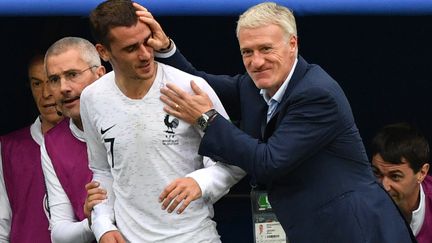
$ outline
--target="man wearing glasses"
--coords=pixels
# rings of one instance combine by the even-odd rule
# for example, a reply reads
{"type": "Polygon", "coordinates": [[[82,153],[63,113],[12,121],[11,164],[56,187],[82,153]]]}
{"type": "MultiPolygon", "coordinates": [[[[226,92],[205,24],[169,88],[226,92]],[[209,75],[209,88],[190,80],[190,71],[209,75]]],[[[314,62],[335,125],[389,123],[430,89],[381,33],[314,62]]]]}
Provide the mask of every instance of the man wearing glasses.
{"type": "Polygon", "coordinates": [[[80,113],[80,97],[83,89],[105,74],[105,69],[101,64],[100,58],[93,44],[84,39],[75,37],[66,37],[55,42],[47,51],[45,58],[45,66],[48,78],[48,86],[52,92],[59,112],[67,118],[45,135],[45,143],[41,147],[42,165],[47,187],[49,205],[51,214],[50,218],[51,236],[53,242],[78,242],[82,243],[95,241],[83,208],[86,196],[85,184],[91,180],[92,174],[88,167],[87,149],[84,137],[80,113]]]}

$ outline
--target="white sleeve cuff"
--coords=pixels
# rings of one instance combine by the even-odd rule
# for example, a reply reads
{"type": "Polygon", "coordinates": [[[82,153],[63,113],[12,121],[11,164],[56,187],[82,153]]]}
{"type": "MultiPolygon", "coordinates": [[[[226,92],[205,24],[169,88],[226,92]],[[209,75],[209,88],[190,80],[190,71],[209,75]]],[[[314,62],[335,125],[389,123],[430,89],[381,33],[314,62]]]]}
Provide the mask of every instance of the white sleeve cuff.
{"type": "Polygon", "coordinates": [[[201,169],[192,172],[186,175],[186,177],[189,177],[194,179],[198,184],[201,190],[202,195],[202,199],[206,202],[210,202],[213,197],[213,193],[212,190],[208,190],[211,183],[212,176],[209,176],[209,175],[208,171],[201,169]]]}
{"type": "Polygon", "coordinates": [[[218,200],[223,196],[229,192],[230,187],[236,183],[247,174],[240,168],[236,166],[224,164],[219,162],[215,162],[208,158],[204,157],[205,168],[200,169],[193,172],[185,176],[190,177],[196,180],[200,187],[202,192],[202,196],[205,201],[208,202],[214,203],[218,200]]]}
{"type": "Polygon", "coordinates": [[[156,58],[168,58],[172,56],[176,51],[176,46],[173,40],[171,40],[173,46],[171,50],[167,52],[159,52],[155,51],[154,54],[156,58]]]}
{"type": "Polygon", "coordinates": [[[96,221],[92,222],[91,228],[94,234],[97,241],[99,242],[102,235],[109,231],[111,231],[118,230],[116,226],[112,223],[109,216],[100,216],[96,221]]]}

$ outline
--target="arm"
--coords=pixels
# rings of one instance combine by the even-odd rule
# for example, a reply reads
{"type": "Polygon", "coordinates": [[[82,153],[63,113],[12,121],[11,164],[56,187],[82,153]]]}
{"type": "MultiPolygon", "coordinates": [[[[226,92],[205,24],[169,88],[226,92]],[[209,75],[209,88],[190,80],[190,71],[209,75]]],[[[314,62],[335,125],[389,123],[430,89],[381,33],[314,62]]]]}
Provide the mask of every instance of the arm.
{"type": "Polygon", "coordinates": [[[89,114],[89,110],[91,106],[90,102],[86,96],[86,92],[84,91],[81,96],[80,112],[84,130],[85,130],[85,137],[89,159],[89,164],[90,168],[93,172],[93,180],[100,182],[100,187],[106,190],[107,199],[95,206],[91,214],[92,222],[91,227],[95,235],[97,241],[102,241],[102,236],[109,239],[113,232],[119,231],[115,225],[114,206],[115,196],[112,188],[113,178],[110,170],[110,166],[107,160],[106,150],[103,144],[99,140],[99,134],[97,128],[89,114]]]}
{"type": "Polygon", "coordinates": [[[339,116],[338,105],[334,98],[326,91],[315,87],[293,97],[292,103],[283,110],[280,111],[281,120],[279,125],[266,142],[261,141],[250,136],[220,117],[216,118],[207,131],[202,141],[199,153],[212,157],[214,156],[230,163],[234,162],[240,167],[250,174],[260,182],[268,182],[269,179],[274,180],[288,173],[333,141],[344,128],[341,125],[341,119],[339,116]],[[241,144],[242,146],[231,147],[230,144],[241,144]],[[224,137],[218,134],[220,130],[224,131],[224,137]]]}
{"type": "MultiPolygon", "coordinates": [[[[11,223],[12,214],[8,197],[6,196],[8,195],[6,189],[3,176],[3,164],[1,156],[0,157],[0,242],[4,242],[7,243],[9,242],[9,238],[11,223]]],[[[0,152],[1,150],[1,143],[0,145],[0,152]]]]}
{"type": "Polygon", "coordinates": [[[228,193],[230,188],[245,176],[246,172],[238,167],[219,162],[215,162],[208,157],[204,157],[204,168],[194,171],[186,176],[193,178],[198,184],[201,189],[204,200],[208,201],[213,204],[217,202],[221,198],[228,193]]]}
{"type": "MultiPolygon", "coordinates": [[[[341,119],[339,115],[339,105],[327,90],[315,87],[291,97],[290,104],[286,109],[280,111],[281,122],[266,143],[250,136],[233,125],[227,120],[221,116],[217,116],[208,128],[201,142],[199,153],[240,167],[250,174],[260,182],[266,183],[269,179],[273,180],[297,167],[304,160],[312,156],[324,146],[330,143],[341,131],[341,119]],[[241,144],[241,146],[231,146],[234,144],[241,144]]],[[[168,113],[185,120],[192,122],[204,112],[210,109],[207,94],[198,87],[192,83],[192,87],[196,95],[188,94],[172,84],[167,84],[167,88],[161,88],[162,99],[168,106],[163,109],[168,113]],[[181,105],[182,109],[177,111],[172,107],[173,103],[181,105]]]]}
{"type": "Polygon", "coordinates": [[[174,211],[178,206],[177,213],[180,214],[187,208],[192,201],[202,198],[206,201],[212,204],[228,193],[231,186],[238,182],[246,174],[243,170],[236,166],[229,165],[222,163],[212,161],[209,157],[204,157],[204,168],[197,170],[189,174],[182,178],[178,178],[172,181],[162,192],[159,197],[159,201],[162,202],[162,210],[166,209],[170,213],[174,211]]]}
{"type": "Polygon", "coordinates": [[[91,242],[95,239],[93,233],[89,228],[87,219],[80,221],[76,220],[71,203],[58,178],[51,161],[46,151],[45,145],[41,144],[41,154],[42,168],[44,173],[48,197],[51,216],[50,220],[51,236],[53,242],[71,243],[76,242],[91,242]]]}

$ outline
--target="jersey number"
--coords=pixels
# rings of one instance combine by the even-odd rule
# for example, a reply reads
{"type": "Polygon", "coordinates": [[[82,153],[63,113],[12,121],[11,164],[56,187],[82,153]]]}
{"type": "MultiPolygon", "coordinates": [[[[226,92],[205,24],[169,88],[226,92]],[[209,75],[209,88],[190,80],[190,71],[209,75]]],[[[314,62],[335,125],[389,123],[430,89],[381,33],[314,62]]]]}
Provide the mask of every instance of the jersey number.
{"type": "Polygon", "coordinates": [[[110,148],[112,160],[112,168],[114,168],[114,154],[113,154],[114,138],[106,138],[108,139],[104,139],[105,144],[106,143],[110,143],[110,148]]]}

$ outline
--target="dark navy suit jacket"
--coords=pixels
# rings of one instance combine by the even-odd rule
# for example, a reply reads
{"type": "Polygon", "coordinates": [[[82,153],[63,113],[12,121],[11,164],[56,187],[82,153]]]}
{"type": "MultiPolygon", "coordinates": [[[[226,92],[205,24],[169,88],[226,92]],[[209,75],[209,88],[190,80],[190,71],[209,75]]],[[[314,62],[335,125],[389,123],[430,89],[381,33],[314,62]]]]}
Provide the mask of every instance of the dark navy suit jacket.
{"type": "Polygon", "coordinates": [[[266,123],[267,104],[248,74],[233,76],[208,74],[198,71],[177,51],[173,56],[162,61],[185,71],[204,78],[216,92],[232,119],[240,121],[240,129],[221,116],[217,116],[207,129],[200,146],[199,153],[217,160],[242,167],[257,183],[266,185],[270,202],[291,243],[331,242],[335,243],[350,242],[412,242],[409,228],[390,198],[375,180],[358,130],[355,124],[348,100],[339,85],[319,66],[309,64],[300,56],[297,65],[282,100],[270,121],[266,123]]]}

